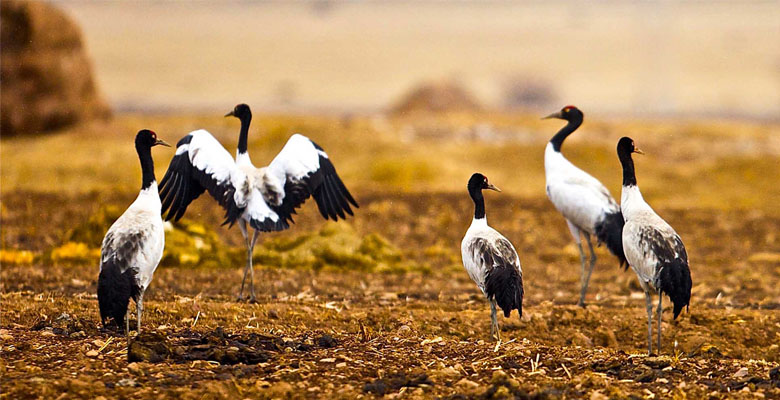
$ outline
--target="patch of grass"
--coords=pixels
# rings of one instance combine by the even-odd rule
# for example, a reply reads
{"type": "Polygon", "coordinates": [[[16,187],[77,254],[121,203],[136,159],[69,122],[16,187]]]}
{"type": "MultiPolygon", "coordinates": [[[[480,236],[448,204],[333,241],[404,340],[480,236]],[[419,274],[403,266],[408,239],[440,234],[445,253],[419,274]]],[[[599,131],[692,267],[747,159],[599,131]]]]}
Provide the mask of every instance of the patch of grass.
{"type": "Polygon", "coordinates": [[[424,185],[434,180],[435,176],[435,169],[427,162],[423,160],[407,159],[381,159],[373,162],[370,168],[371,179],[376,182],[383,185],[407,191],[414,189],[415,185],[424,185]]]}
{"type": "Polygon", "coordinates": [[[364,236],[358,235],[350,225],[343,223],[327,223],[317,232],[305,233],[289,238],[269,238],[256,250],[253,259],[259,264],[267,267],[334,271],[345,270],[396,272],[421,269],[421,267],[405,262],[401,252],[386,239],[377,233],[370,233],[364,236]]]}

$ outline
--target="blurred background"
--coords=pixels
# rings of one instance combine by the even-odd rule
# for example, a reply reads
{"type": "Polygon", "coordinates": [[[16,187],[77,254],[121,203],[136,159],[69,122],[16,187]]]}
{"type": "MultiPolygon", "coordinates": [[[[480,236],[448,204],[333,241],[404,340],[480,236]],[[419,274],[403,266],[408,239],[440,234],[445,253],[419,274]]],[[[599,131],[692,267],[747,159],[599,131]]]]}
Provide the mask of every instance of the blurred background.
{"type": "Polygon", "coordinates": [[[253,2],[247,1],[181,2],[57,1],[52,3],[65,11],[82,28],[86,49],[94,62],[96,82],[113,110],[155,112],[166,110],[223,110],[241,99],[258,109],[292,111],[378,111],[394,105],[411,90],[427,82],[454,82],[466,89],[480,105],[488,108],[550,110],[572,102],[590,114],[631,116],[713,116],[778,120],[780,116],[780,1],[703,2],[646,1],[418,2],[253,2]]]}

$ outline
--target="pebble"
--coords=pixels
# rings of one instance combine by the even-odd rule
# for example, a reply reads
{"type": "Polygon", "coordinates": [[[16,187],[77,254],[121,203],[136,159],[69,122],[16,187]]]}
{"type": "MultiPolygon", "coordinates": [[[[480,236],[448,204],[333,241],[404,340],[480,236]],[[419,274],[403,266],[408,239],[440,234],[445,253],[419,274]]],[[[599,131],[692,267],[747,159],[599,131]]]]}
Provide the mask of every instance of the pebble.
{"type": "Polygon", "coordinates": [[[94,358],[98,356],[99,354],[100,353],[96,350],[91,350],[86,353],[86,355],[87,357],[94,358]]]}
{"type": "Polygon", "coordinates": [[[593,391],[590,397],[590,400],[607,400],[608,398],[607,396],[598,391],[593,391]]]}
{"type": "Polygon", "coordinates": [[[137,386],[137,384],[135,380],[131,378],[124,378],[120,380],[119,380],[116,385],[119,386],[129,387],[133,387],[137,386]]]}
{"type": "Polygon", "coordinates": [[[460,387],[464,389],[474,389],[479,387],[479,384],[475,382],[469,380],[465,378],[463,378],[456,383],[456,386],[460,387]]]}
{"type": "Polygon", "coordinates": [[[748,375],[749,373],[749,372],[748,368],[744,367],[740,369],[732,376],[735,378],[741,378],[748,375]]]}
{"type": "Polygon", "coordinates": [[[506,373],[502,370],[495,370],[492,375],[492,377],[491,382],[495,384],[495,383],[499,383],[506,380],[508,377],[506,373]]]}
{"type": "Polygon", "coordinates": [[[140,364],[136,362],[129,363],[127,367],[130,372],[137,375],[140,375],[142,372],[140,364]]]}
{"type": "Polygon", "coordinates": [[[450,367],[449,367],[438,370],[435,374],[445,379],[446,380],[450,380],[458,378],[462,375],[461,374],[457,369],[450,367]]]}
{"type": "Polygon", "coordinates": [[[8,334],[2,334],[1,336],[0,334],[0,339],[2,339],[4,341],[9,341],[13,340],[13,336],[8,334]]]}

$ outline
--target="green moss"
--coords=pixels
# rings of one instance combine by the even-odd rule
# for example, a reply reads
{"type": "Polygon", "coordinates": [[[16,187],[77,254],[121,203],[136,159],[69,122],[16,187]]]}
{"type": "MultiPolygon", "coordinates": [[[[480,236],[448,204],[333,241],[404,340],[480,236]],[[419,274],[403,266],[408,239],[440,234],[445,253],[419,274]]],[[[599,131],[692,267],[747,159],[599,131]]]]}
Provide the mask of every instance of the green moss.
{"type": "MultiPolygon", "coordinates": [[[[267,235],[255,249],[253,256],[254,265],[275,268],[304,269],[332,271],[341,270],[400,272],[413,270],[426,271],[424,267],[404,261],[403,254],[385,238],[374,232],[364,236],[357,233],[348,223],[328,223],[317,231],[301,233],[297,235],[267,235]]],[[[245,261],[245,251],[243,247],[227,247],[216,232],[203,224],[184,219],[178,222],[165,224],[166,245],[160,267],[175,266],[216,268],[241,266],[245,261]]],[[[121,215],[121,209],[116,206],[103,206],[86,222],[70,230],[65,236],[63,243],[86,243],[84,252],[98,251],[104,234],[113,221],[121,215]]]]}
{"type": "Polygon", "coordinates": [[[103,237],[113,222],[121,216],[124,210],[117,205],[105,205],[100,207],[94,212],[91,215],[87,221],[68,230],[65,234],[62,243],[77,242],[83,243],[93,248],[101,248],[103,237]]]}
{"type": "Polygon", "coordinates": [[[424,270],[419,266],[404,262],[401,252],[386,239],[377,233],[371,233],[365,236],[358,235],[350,225],[342,223],[327,223],[318,232],[306,233],[293,237],[266,239],[255,251],[253,259],[257,264],[268,267],[333,271],[346,270],[399,272],[413,270],[424,270]]]}

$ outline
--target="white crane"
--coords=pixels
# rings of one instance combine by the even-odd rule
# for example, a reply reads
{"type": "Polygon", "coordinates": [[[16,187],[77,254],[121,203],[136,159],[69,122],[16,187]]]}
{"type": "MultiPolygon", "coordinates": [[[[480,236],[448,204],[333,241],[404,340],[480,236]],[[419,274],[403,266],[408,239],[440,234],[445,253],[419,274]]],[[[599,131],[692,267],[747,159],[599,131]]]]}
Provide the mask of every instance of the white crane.
{"type": "Polygon", "coordinates": [[[622,234],[623,246],[628,263],[635,272],[645,293],[648,324],[648,354],[652,354],[652,299],[651,292],[656,292],[659,296],[657,310],[657,348],[660,353],[661,343],[662,295],[667,294],[673,303],[673,312],[675,320],[683,308],[689,306],[692,284],[686,249],[680,237],[670,225],[655,213],[653,209],[645,202],[637,185],[632,153],[644,154],[635,145],[633,140],[624,136],[618,141],[617,152],[623,171],[621,205],[625,223],[622,234]]]}
{"type": "Polygon", "coordinates": [[[241,124],[237,153],[235,161],[219,142],[206,130],[195,130],[177,142],[177,150],[161,183],[162,213],[167,212],[165,220],[180,219],[191,202],[206,190],[226,211],[224,224],[238,224],[247,246],[247,260],[239,296],[241,301],[247,276],[250,275],[250,301],[255,301],[253,278],[252,254],[259,232],[280,231],[289,228],[297,209],[311,196],[315,199],[321,214],[325,219],[339,220],[354,214],[350,206],[359,206],[341,180],[328,156],[322,148],[303,135],[294,134],[271,163],[267,167],[257,168],[253,165],[247,152],[248,132],[252,116],[250,108],[245,104],[239,104],[225,116],[239,117],[241,124]],[[255,230],[250,239],[247,226],[255,230]]]}
{"type": "Polygon", "coordinates": [[[500,332],[497,320],[497,306],[503,310],[505,317],[509,317],[512,310],[517,309],[520,317],[522,317],[523,286],[522,271],[518,255],[511,242],[487,224],[484,199],[482,191],[486,189],[501,192],[498,188],[488,182],[487,178],[479,173],[474,173],[468,183],[468,191],[475,205],[474,217],[461,243],[462,259],[464,267],[473,281],[477,284],[490,303],[491,313],[491,336],[500,342],[500,332]]]}
{"type": "Polygon", "coordinates": [[[161,203],[155,178],[151,147],[158,145],[170,146],[165,142],[157,138],[156,134],[149,130],[141,130],[136,134],[135,145],[142,169],[142,186],[137,198],[129,207],[111,226],[103,239],[97,293],[101,319],[104,326],[120,324],[124,320],[126,337],[129,336],[129,317],[127,311],[131,297],[136,302],[137,320],[137,331],[141,333],[141,317],[143,310],[143,297],[162,256],[164,247],[164,233],[161,215],[161,203]]]}
{"type": "Polygon", "coordinates": [[[599,244],[605,243],[610,252],[618,258],[621,266],[625,266],[626,262],[622,246],[621,234],[624,223],[620,208],[605,186],[596,179],[567,160],[560,152],[564,140],[582,124],[584,116],[580,110],[570,105],[557,112],[545,117],[562,119],[568,122],[548,143],[545,150],[545,159],[546,191],[548,197],[555,207],[565,218],[571,234],[579,249],[581,265],[581,289],[578,305],[585,308],[585,298],[589,282],[596,260],[590,237],[595,236],[599,244]],[[586,269],[586,255],[581,244],[581,235],[585,237],[590,253],[590,266],[586,269]]]}

